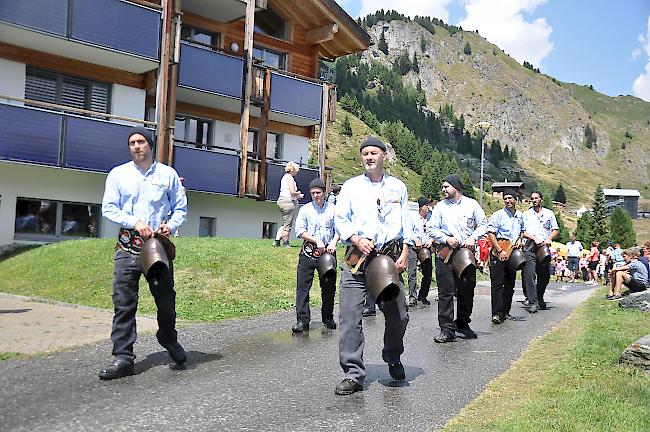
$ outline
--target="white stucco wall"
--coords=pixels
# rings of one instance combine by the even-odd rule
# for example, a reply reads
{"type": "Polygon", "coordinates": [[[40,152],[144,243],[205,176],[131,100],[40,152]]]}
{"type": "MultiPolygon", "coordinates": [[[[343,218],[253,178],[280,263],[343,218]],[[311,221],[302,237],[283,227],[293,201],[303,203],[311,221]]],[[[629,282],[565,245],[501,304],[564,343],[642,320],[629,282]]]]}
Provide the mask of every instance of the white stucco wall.
{"type": "MultiPolygon", "coordinates": [[[[0,58],[0,95],[6,95],[21,98],[25,98],[25,89],[26,67],[25,63],[20,63],[0,58]]],[[[13,101],[9,101],[0,98],[0,102],[22,105],[22,103],[13,101]]]]}
{"type": "MultiPolygon", "coordinates": [[[[144,119],[145,111],[146,90],[140,89],[117,84],[113,84],[112,91],[112,100],[111,102],[112,114],[138,119],[144,119]]],[[[121,120],[114,120],[114,122],[131,125],[141,125],[121,120]]]]}

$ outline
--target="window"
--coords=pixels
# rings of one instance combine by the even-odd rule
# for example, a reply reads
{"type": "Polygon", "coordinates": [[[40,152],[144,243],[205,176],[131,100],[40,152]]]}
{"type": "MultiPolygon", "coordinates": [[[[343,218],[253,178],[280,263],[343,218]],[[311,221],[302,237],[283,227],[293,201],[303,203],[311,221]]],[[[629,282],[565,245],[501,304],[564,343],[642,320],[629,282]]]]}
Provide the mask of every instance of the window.
{"type": "Polygon", "coordinates": [[[105,113],[110,113],[111,84],[110,84],[62,74],[38,68],[27,65],[25,87],[25,98],[34,100],[105,113]]]}
{"type": "Polygon", "coordinates": [[[255,12],[254,27],[255,32],[265,35],[281,39],[287,39],[286,30],[287,26],[285,20],[275,12],[269,8],[255,12]]]}
{"type": "Polygon", "coordinates": [[[334,83],[335,79],[335,71],[333,62],[322,60],[319,63],[319,79],[325,81],[334,83]]]}
{"type": "MultiPolygon", "coordinates": [[[[267,135],[267,139],[266,158],[271,159],[282,160],[283,156],[282,134],[270,132],[267,135]]],[[[248,150],[249,156],[256,158],[258,157],[259,141],[259,130],[250,129],[248,139],[248,150]]]]}
{"type": "Polygon", "coordinates": [[[281,70],[286,70],[286,53],[277,52],[263,47],[256,46],[253,50],[253,58],[259,61],[265,66],[281,70]]]}
{"type": "Polygon", "coordinates": [[[200,217],[199,226],[199,237],[214,237],[216,232],[216,218],[210,217],[200,217]]]}
{"type": "Polygon", "coordinates": [[[194,44],[208,47],[215,51],[221,48],[221,37],[220,33],[212,32],[189,26],[183,25],[181,29],[181,39],[190,42],[194,44]]]}
{"type": "Polygon", "coordinates": [[[60,237],[74,238],[79,237],[97,237],[99,232],[99,223],[101,219],[101,205],[93,204],[60,202],[49,200],[18,198],[16,203],[15,238],[53,239],[60,237]]]}
{"type": "Polygon", "coordinates": [[[210,120],[193,117],[188,115],[178,114],[175,118],[175,123],[174,136],[175,142],[188,145],[193,145],[199,148],[208,148],[212,146],[212,121],[210,120]]]}
{"type": "Polygon", "coordinates": [[[276,230],[277,224],[278,223],[268,222],[263,222],[262,237],[264,239],[269,239],[274,238],[274,234],[276,230]]]}

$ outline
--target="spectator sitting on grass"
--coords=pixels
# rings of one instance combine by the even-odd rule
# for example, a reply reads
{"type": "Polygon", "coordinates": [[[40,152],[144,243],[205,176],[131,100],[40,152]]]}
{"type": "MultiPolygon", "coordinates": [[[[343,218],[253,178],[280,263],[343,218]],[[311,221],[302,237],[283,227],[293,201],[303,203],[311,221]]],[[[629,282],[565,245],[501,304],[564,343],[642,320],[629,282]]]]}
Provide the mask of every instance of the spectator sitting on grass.
{"type": "Polygon", "coordinates": [[[626,264],[613,269],[612,282],[609,295],[606,297],[610,300],[617,300],[622,297],[621,290],[623,285],[627,286],[630,292],[640,292],[645,290],[649,287],[648,270],[644,264],[638,260],[639,252],[638,248],[631,248],[623,251],[622,255],[626,264]]]}

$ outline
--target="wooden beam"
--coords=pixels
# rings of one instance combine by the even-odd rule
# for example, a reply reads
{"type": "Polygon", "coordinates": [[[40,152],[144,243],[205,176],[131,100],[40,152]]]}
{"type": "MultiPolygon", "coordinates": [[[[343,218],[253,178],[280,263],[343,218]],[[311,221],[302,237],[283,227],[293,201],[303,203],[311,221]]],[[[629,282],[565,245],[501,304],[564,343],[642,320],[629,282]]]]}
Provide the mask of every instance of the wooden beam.
{"type": "Polygon", "coordinates": [[[10,60],[62,73],[105,82],[120,84],[131,87],[143,89],[147,88],[147,73],[139,74],[124,71],[68,58],[44,52],[34,50],[0,42],[0,58],[4,58],[10,60]]]}
{"type": "Polygon", "coordinates": [[[169,165],[170,160],[167,130],[168,126],[167,111],[168,107],[169,67],[170,50],[172,37],[171,33],[172,9],[172,0],[162,0],[162,6],[163,10],[162,17],[161,48],[161,52],[158,77],[158,81],[156,91],[156,114],[157,128],[156,159],[160,162],[169,165]]]}
{"type": "Polygon", "coordinates": [[[327,136],[327,132],[329,108],[329,86],[327,83],[323,83],[322,87],[323,91],[322,100],[322,109],[320,129],[318,144],[318,153],[319,175],[321,179],[325,180],[325,164],[326,158],[327,136]]]}
{"type": "Polygon", "coordinates": [[[270,108],[270,98],[271,76],[271,72],[269,68],[265,68],[264,84],[263,89],[263,103],[261,113],[261,119],[259,131],[259,138],[258,159],[260,159],[260,167],[258,181],[258,188],[257,190],[258,200],[262,201],[266,200],[266,179],[267,165],[266,154],[267,148],[268,126],[269,121],[268,117],[270,108]]]}
{"type": "Polygon", "coordinates": [[[329,23],[327,24],[313,29],[307,32],[305,36],[306,38],[306,42],[311,45],[319,44],[325,42],[330,41],[334,38],[334,34],[339,31],[338,24],[334,23],[329,23]]]}
{"type": "Polygon", "coordinates": [[[244,68],[244,87],[240,125],[240,147],[241,151],[240,156],[240,174],[239,197],[242,198],[246,196],[246,190],[248,142],[249,117],[250,113],[250,100],[252,88],[252,60],[253,42],[254,24],[255,0],[247,0],[244,45],[244,55],[245,59],[244,68]]]}

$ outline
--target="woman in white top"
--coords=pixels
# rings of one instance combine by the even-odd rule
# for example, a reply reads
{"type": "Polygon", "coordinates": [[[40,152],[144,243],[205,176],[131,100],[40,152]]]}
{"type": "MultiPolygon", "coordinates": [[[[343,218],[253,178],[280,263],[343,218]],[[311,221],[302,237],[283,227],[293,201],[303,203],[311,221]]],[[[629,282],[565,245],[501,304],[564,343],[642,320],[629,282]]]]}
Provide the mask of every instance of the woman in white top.
{"type": "Polygon", "coordinates": [[[282,214],[283,224],[277,232],[274,246],[280,246],[280,241],[284,246],[289,246],[288,240],[292,225],[294,216],[294,211],[297,206],[298,202],[304,195],[298,189],[294,178],[299,171],[299,167],[296,163],[291,161],[286,164],[285,169],[285,173],[281,180],[279,196],[277,202],[277,204],[282,214]]]}

